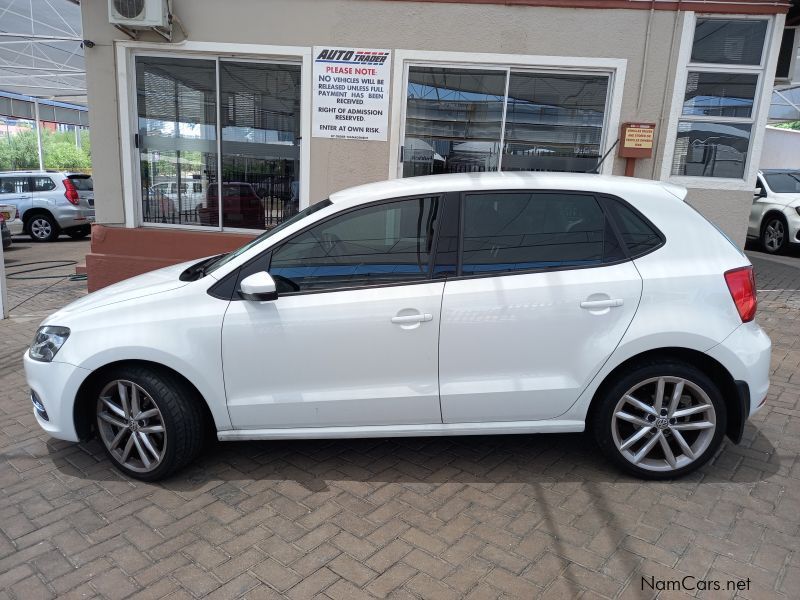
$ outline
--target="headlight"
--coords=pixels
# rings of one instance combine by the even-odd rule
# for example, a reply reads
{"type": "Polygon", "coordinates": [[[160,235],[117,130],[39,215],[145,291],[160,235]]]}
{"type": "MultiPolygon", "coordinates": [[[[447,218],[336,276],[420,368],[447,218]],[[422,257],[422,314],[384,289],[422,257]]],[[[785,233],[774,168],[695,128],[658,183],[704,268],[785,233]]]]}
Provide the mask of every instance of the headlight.
{"type": "Polygon", "coordinates": [[[55,326],[45,326],[39,328],[29,349],[29,357],[35,360],[45,362],[51,362],[70,334],[70,329],[65,327],[55,326]]]}

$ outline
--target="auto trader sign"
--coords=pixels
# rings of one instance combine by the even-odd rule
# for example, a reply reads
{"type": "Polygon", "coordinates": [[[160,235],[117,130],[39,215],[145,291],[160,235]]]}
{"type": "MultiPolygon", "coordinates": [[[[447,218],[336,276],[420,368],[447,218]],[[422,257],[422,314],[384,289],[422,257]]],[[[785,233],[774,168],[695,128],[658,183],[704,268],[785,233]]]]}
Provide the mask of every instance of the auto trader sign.
{"type": "Polygon", "coordinates": [[[348,48],[314,47],[313,87],[314,99],[313,105],[312,136],[325,138],[386,141],[387,137],[388,121],[390,67],[390,50],[348,48]]]}

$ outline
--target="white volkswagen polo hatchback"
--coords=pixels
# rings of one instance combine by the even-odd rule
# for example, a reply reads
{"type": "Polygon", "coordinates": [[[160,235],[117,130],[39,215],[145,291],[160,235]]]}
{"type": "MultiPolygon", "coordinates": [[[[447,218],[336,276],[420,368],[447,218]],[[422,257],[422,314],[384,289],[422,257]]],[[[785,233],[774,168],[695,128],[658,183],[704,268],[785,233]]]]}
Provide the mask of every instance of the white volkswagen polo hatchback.
{"type": "Polygon", "coordinates": [[[696,469],[714,455],[725,435],[738,443],[747,418],[763,404],[769,383],[770,340],[755,322],[756,296],[752,267],[739,249],[682,200],[685,190],[657,182],[590,175],[501,173],[428,176],[373,184],[338,192],[232,253],[166,268],[113,285],[69,305],[43,321],[24,360],[37,422],[53,436],[74,442],[97,435],[114,464],[128,476],[158,480],[190,462],[200,451],[206,430],[213,428],[220,440],[408,436],[591,431],[605,454],[622,469],[644,478],[672,478],[696,469]]]}

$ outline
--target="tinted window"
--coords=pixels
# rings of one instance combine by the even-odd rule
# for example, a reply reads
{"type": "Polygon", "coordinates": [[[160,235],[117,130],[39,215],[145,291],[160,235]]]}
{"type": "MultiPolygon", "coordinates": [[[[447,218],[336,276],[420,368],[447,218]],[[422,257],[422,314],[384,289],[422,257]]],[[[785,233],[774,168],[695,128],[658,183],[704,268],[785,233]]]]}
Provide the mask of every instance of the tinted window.
{"type": "Polygon", "coordinates": [[[775,193],[800,193],[800,171],[796,172],[792,172],[767,174],[765,176],[771,190],[775,193]]]}
{"type": "Polygon", "coordinates": [[[289,240],[274,252],[269,271],[276,280],[279,292],[333,289],[337,288],[428,279],[430,257],[440,202],[434,197],[393,202],[359,209],[321,223],[289,240]]]}
{"type": "Polygon", "coordinates": [[[654,228],[628,206],[621,202],[614,200],[609,200],[607,206],[614,216],[623,241],[627,247],[629,254],[633,257],[640,256],[654,249],[662,243],[662,239],[654,228]]]}
{"type": "Polygon", "coordinates": [[[766,20],[750,20],[698,19],[696,25],[691,58],[692,62],[744,65],[757,65],[761,63],[762,52],[768,24],[766,20]]]}
{"type": "Polygon", "coordinates": [[[0,179],[0,194],[15,194],[29,192],[30,190],[28,177],[5,177],[0,179]]]}
{"type": "Polygon", "coordinates": [[[616,239],[607,223],[600,205],[593,196],[567,193],[544,193],[493,192],[465,196],[462,275],[481,273],[590,265],[616,260],[622,257],[616,239]]]}
{"type": "Polygon", "coordinates": [[[55,189],[56,185],[50,177],[33,177],[33,191],[49,191],[55,189]]]}
{"type": "Polygon", "coordinates": [[[69,175],[68,177],[72,182],[75,187],[78,191],[93,191],[93,180],[90,176],[86,175],[69,175]]]}

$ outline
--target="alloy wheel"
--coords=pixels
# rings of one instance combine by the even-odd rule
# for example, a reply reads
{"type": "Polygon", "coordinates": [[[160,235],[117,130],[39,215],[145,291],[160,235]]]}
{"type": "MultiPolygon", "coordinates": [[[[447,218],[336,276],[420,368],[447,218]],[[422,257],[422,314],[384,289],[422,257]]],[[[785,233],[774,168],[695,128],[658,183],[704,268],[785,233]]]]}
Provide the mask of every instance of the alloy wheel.
{"type": "Polygon", "coordinates": [[[121,379],[112,381],[105,386],[99,395],[97,402],[97,423],[101,439],[112,457],[121,465],[133,471],[143,473],[155,470],[163,461],[167,445],[167,437],[162,414],[152,398],[142,387],[131,381],[121,379]]]}
{"type": "Polygon", "coordinates": [[[785,229],[782,221],[778,219],[773,219],[767,223],[764,232],[764,246],[770,251],[774,252],[780,249],[783,244],[785,233],[785,229]]]}
{"type": "Polygon", "coordinates": [[[619,453],[632,464],[643,469],[659,472],[673,471],[684,468],[702,456],[713,440],[716,428],[716,415],[713,404],[704,390],[688,379],[671,376],[662,376],[645,380],[630,388],[619,401],[614,410],[611,424],[613,440],[619,453]]]}
{"type": "Polygon", "coordinates": [[[52,225],[47,219],[41,218],[34,218],[30,224],[30,232],[38,239],[47,239],[52,233],[52,225]]]}

